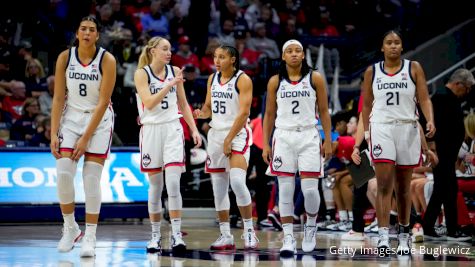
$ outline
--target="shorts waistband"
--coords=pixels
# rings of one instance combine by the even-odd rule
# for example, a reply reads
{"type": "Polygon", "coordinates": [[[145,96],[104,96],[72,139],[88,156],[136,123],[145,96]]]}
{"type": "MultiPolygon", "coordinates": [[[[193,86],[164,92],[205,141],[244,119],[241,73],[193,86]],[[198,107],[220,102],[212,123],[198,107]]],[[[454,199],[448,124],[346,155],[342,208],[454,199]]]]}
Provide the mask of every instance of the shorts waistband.
{"type": "Polygon", "coordinates": [[[300,132],[307,130],[316,128],[316,125],[310,125],[308,126],[302,126],[298,127],[286,128],[280,127],[276,129],[287,131],[291,131],[300,132]]]}
{"type": "Polygon", "coordinates": [[[94,111],[94,109],[92,110],[83,110],[70,105],[68,105],[67,104],[66,109],[71,109],[75,111],[80,113],[84,113],[88,114],[91,113],[91,115],[94,111]]]}
{"type": "Polygon", "coordinates": [[[376,124],[413,124],[418,122],[414,120],[391,120],[393,121],[379,122],[380,121],[375,122],[371,122],[369,123],[376,124]]]}

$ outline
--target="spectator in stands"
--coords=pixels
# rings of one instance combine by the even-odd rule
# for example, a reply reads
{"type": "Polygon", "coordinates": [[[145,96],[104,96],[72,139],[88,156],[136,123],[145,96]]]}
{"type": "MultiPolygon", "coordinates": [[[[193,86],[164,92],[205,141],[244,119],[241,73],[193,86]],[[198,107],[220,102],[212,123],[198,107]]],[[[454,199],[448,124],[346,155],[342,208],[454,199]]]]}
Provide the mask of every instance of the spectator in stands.
{"type": "Polygon", "coordinates": [[[28,61],[33,58],[32,45],[30,42],[26,41],[22,41],[14,58],[12,62],[15,62],[10,67],[14,79],[19,80],[24,80],[25,76],[25,72],[26,66],[28,61]]]}
{"type": "Polygon", "coordinates": [[[434,169],[434,184],[433,193],[428,204],[424,219],[423,226],[425,234],[428,238],[441,239],[434,230],[434,224],[441,210],[441,204],[444,208],[447,227],[447,240],[466,241],[472,239],[460,231],[457,224],[457,193],[458,189],[457,182],[455,178],[455,163],[457,159],[457,155],[465,136],[464,123],[464,119],[460,100],[470,92],[475,82],[473,74],[468,69],[457,69],[450,77],[444,88],[439,88],[432,98],[434,108],[435,122],[439,130],[429,144],[431,150],[436,150],[439,158],[439,163],[434,169]]]}
{"type": "Polygon", "coordinates": [[[180,4],[178,2],[173,9],[172,12],[173,12],[173,16],[169,21],[169,31],[171,40],[178,40],[179,37],[185,35],[185,29],[187,25],[187,23],[189,23],[188,17],[181,13],[183,12],[180,4]]]}
{"type": "Polygon", "coordinates": [[[178,41],[179,45],[179,50],[175,53],[172,55],[172,59],[171,60],[172,64],[180,68],[187,64],[191,64],[198,68],[200,67],[199,59],[197,55],[191,51],[190,42],[190,40],[188,36],[185,35],[180,37],[178,41]]]}
{"type": "Polygon", "coordinates": [[[141,24],[141,19],[145,14],[149,14],[150,12],[150,5],[148,1],[146,0],[135,0],[133,1],[128,1],[128,4],[125,5],[125,14],[132,19],[132,22],[135,28],[134,32],[138,33],[142,33],[143,29],[142,22],[141,24]]]}
{"type": "Polygon", "coordinates": [[[273,10],[270,4],[266,4],[261,7],[260,16],[259,21],[264,23],[266,28],[266,32],[271,36],[278,36],[280,31],[280,20],[278,21],[273,19],[273,10]]]}
{"type": "Polygon", "coordinates": [[[48,90],[40,95],[38,99],[40,105],[41,113],[46,114],[44,115],[50,116],[51,112],[52,102],[54,91],[54,75],[51,75],[46,79],[48,90]]]}
{"type": "Polygon", "coordinates": [[[38,131],[33,135],[32,139],[28,142],[29,146],[49,147],[50,146],[51,136],[51,120],[49,117],[45,118],[41,121],[41,127],[38,127],[38,131]]]}
{"type": "Polygon", "coordinates": [[[200,63],[200,71],[202,75],[209,75],[215,72],[216,68],[214,62],[214,51],[218,48],[220,44],[217,38],[209,38],[209,42],[208,43],[205,51],[205,55],[201,58],[200,63]]]}
{"type": "Polygon", "coordinates": [[[235,46],[239,52],[241,56],[241,69],[247,74],[251,77],[255,77],[258,71],[259,67],[259,59],[262,54],[261,52],[248,48],[247,44],[248,36],[245,31],[240,30],[234,32],[235,40],[235,46]]]}
{"type": "Polygon", "coordinates": [[[39,96],[47,91],[47,86],[46,75],[42,64],[39,60],[35,58],[31,58],[27,63],[25,71],[25,83],[27,94],[27,96],[39,97],[39,96]]]}
{"type": "Polygon", "coordinates": [[[225,20],[224,20],[222,25],[221,26],[221,30],[218,34],[218,39],[220,44],[231,45],[233,45],[235,41],[235,38],[233,34],[234,28],[234,23],[232,20],[228,19],[227,19],[225,20]]]}
{"type": "Polygon", "coordinates": [[[162,13],[162,5],[161,7],[162,1],[160,0],[152,0],[150,7],[150,13],[146,14],[141,17],[141,21],[143,29],[142,34],[146,34],[150,36],[150,37],[159,36],[167,38],[169,37],[169,25],[167,17],[162,13]]]}
{"type": "MultiPolygon", "coordinates": [[[[10,56],[0,56],[0,81],[9,81],[13,79],[13,77],[10,70],[10,65],[11,63],[10,56]]],[[[0,87],[1,89],[1,85],[0,87]]]]}
{"type": "Polygon", "coordinates": [[[310,29],[310,34],[314,36],[332,37],[336,37],[340,36],[340,35],[335,25],[333,25],[331,19],[329,10],[325,7],[323,5],[320,9],[320,19],[319,23],[310,29]]]}
{"type": "Polygon", "coordinates": [[[13,120],[13,121],[21,117],[22,113],[22,107],[26,98],[26,93],[25,84],[20,81],[13,81],[6,83],[1,83],[11,91],[11,95],[8,95],[3,98],[2,104],[2,108],[6,113],[5,115],[13,120]]]}
{"type": "Polygon", "coordinates": [[[300,35],[298,32],[296,24],[296,19],[294,18],[288,18],[283,26],[284,26],[283,30],[280,32],[279,37],[279,44],[277,45],[283,45],[283,43],[287,40],[292,39],[296,39],[300,35]]]}
{"type": "Polygon", "coordinates": [[[198,79],[199,74],[199,70],[192,64],[187,64],[189,65],[185,65],[183,73],[185,81],[184,84],[185,92],[189,103],[193,110],[201,107],[202,103],[204,103],[206,95],[206,80],[202,79],[198,79]]]}
{"type": "Polygon", "coordinates": [[[11,120],[9,120],[6,118],[5,117],[5,113],[1,108],[2,106],[0,101],[0,147],[5,146],[7,140],[8,141],[9,140],[10,132],[11,124],[12,126],[11,120]]]}
{"type": "Polygon", "coordinates": [[[249,29],[253,29],[255,28],[255,24],[258,23],[258,22],[261,17],[261,10],[264,5],[269,5],[270,10],[271,8],[272,14],[272,22],[278,25],[280,24],[280,20],[278,15],[275,9],[271,7],[269,3],[264,4],[262,0],[255,0],[246,10],[244,17],[247,22],[249,29]]]}
{"type": "Polygon", "coordinates": [[[250,49],[261,52],[265,55],[271,59],[276,59],[280,57],[280,52],[277,45],[275,41],[267,37],[266,28],[264,23],[258,21],[254,27],[255,36],[250,39],[247,44],[250,49]]]}
{"type": "Polygon", "coordinates": [[[22,109],[22,113],[21,117],[17,119],[11,128],[10,137],[11,140],[25,141],[29,141],[33,136],[36,132],[35,118],[40,112],[39,101],[35,98],[27,98],[24,102],[22,109]]]}

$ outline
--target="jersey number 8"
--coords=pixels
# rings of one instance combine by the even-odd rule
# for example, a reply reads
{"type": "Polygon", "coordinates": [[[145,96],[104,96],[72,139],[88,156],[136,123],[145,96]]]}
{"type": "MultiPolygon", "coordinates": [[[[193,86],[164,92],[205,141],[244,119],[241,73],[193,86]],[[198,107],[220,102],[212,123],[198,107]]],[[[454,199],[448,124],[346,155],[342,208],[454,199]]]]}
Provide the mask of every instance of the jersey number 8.
{"type": "Polygon", "coordinates": [[[79,95],[82,96],[87,96],[87,92],[86,88],[87,90],[86,84],[82,83],[80,84],[79,85],[79,95]]]}

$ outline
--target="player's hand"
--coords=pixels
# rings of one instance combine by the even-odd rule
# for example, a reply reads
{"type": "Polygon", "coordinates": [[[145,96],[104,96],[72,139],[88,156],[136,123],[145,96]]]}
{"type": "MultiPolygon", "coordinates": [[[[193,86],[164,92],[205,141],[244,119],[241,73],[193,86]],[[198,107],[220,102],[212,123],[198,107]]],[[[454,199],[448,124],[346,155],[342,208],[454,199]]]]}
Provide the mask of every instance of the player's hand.
{"type": "Polygon", "coordinates": [[[438,156],[434,151],[430,150],[428,150],[426,156],[432,167],[435,167],[438,163],[439,161],[438,156]]]}
{"type": "Polygon", "coordinates": [[[469,153],[465,155],[464,160],[467,163],[471,164],[473,161],[475,157],[475,154],[473,154],[469,153]]]}
{"type": "Polygon", "coordinates": [[[327,161],[331,159],[332,155],[332,145],[331,141],[325,140],[323,145],[322,156],[324,156],[325,161],[327,161]]]}
{"type": "Polygon", "coordinates": [[[192,138],[195,145],[195,148],[201,147],[202,143],[202,139],[200,134],[197,130],[192,132],[192,138]]]}
{"type": "Polygon", "coordinates": [[[230,140],[227,138],[225,138],[223,146],[223,152],[225,155],[225,156],[229,158],[231,156],[232,152],[232,144],[231,140],[230,140]]]}
{"type": "Polygon", "coordinates": [[[201,114],[201,110],[199,109],[194,109],[192,115],[193,113],[193,118],[195,119],[199,119],[201,114]]]}
{"type": "Polygon", "coordinates": [[[180,83],[186,82],[183,76],[184,67],[181,68],[181,69],[175,72],[175,76],[170,82],[170,84],[172,87],[180,83]]]}
{"type": "Polygon", "coordinates": [[[361,159],[360,152],[359,148],[355,147],[352,152],[351,157],[353,161],[356,165],[359,165],[361,163],[361,159]]]}
{"type": "Polygon", "coordinates": [[[83,136],[81,136],[77,141],[75,145],[74,146],[73,152],[71,156],[71,159],[75,161],[79,161],[79,160],[82,156],[85,153],[88,142],[88,140],[83,136]]]}
{"type": "Polygon", "coordinates": [[[269,165],[272,160],[272,151],[270,145],[266,144],[265,146],[264,144],[262,156],[265,163],[269,165]]]}
{"type": "Polygon", "coordinates": [[[427,129],[426,137],[432,138],[434,135],[436,131],[436,129],[434,123],[431,121],[430,121],[426,123],[426,131],[427,129]]]}
{"type": "Polygon", "coordinates": [[[56,159],[57,159],[61,158],[61,154],[59,152],[59,139],[57,135],[56,134],[52,134],[50,144],[51,152],[56,159]]]}

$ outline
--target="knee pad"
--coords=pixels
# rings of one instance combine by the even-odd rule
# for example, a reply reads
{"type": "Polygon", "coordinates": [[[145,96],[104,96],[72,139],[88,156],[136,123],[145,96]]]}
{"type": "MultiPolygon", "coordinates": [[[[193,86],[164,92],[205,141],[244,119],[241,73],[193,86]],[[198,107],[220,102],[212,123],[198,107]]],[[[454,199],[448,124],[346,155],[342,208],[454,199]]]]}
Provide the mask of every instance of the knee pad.
{"type": "Polygon", "coordinates": [[[168,202],[169,210],[181,210],[182,208],[182,199],[180,189],[180,182],[182,167],[172,166],[166,169],[165,176],[165,181],[167,189],[168,197],[168,202]]]}
{"type": "Polygon", "coordinates": [[[238,206],[247,206],[251,204],[251,198],[249,190],[246,185],[246,176],[247,174],[245,170],[238,168],[231,168],[230,173],[230,181],[231,187],[236,196],[236,202],[238,206]]]}
{"type": "Polygon", "coordinates": [[[302,179],[301,182],[301,187],[304,197],[304,203],[305,209],[308,214],[313,214],[311,215],[318,213],[320,202],[320,196],[318,190],[318,180],[316,179],[312,179],[308,178],[306,179],[302,179]]]}
{"type": "Polygon", "coordinates": [[[148,210],[149,214],[154,214],[161,213],[162,209],[162,203],[161,199],[164,182],[163,184],[163,173],[156,173],[158,174],[149,175],[149,179],[148,200],[148,210]]]}
{"type": "Polygon", "coordinates": [[[66,204],[73,203],[75,198],[74,183],[74,177],[76,173],[76,169],[77,163],[69,158],[61,158],[56,161],[57,175],[57,190],[59,202],[61,204],[66,204]]]}
{"type": "Polygon", "coordinates": [[[84,185],[86,213],[91,214],[99,214],[101,206],[101,189],[100,180],[103,168],[103,165],[95,162],[89,161],[85,161],[83,168],[83,181],[84,185]]]}
{"type": "Polygon", "coordinates": [[[293,177],[278,177],[279,189],[279,208],[280,216],[282,217],[286,217],[293,216],[294,204],[293,199],[295,188],[295,178],[293,177]]]}
{"type": "Polygon", "coordinates": [[[327,209],[335,209],[335,204],[333,196],[333,190],[328,188],[325,186],[322,187],[323,195],[325,203],[327,209]]]}
{"type": "Polygon", "coordinates": [[[214,199],[216,211],[230,210],[230,204],[228,191],[229,189],[229,180],[228,173],[212,173],[211,176],[212,185],[213,189],[214,199]]]}

